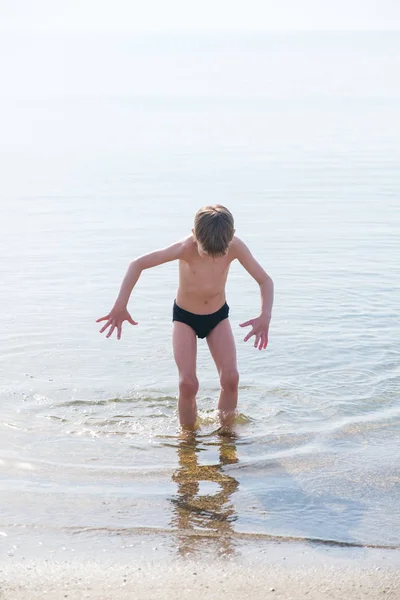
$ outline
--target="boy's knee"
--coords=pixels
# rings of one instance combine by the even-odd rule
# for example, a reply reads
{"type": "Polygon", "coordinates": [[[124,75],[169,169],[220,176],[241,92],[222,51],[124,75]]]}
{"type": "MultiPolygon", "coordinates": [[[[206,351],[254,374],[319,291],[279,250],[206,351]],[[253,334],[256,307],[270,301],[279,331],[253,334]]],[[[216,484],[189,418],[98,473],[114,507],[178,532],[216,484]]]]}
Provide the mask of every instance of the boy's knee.
{"type": "Polygon", "coordinates": [[[188,375],[181,375],[179,383],[179,389],[181,394],[185,396],[195,396],[197,393],[199,388],[199,384],[196,376],[188,375]]]}
{"type": "Polygon", "coordinates": [[[220,381],[221,387],[224,391],[235,391],[238,389],[239,379],[239,374],[237,370],[229,370],[231,371],[222,372],[220,377],[220,381]]]}

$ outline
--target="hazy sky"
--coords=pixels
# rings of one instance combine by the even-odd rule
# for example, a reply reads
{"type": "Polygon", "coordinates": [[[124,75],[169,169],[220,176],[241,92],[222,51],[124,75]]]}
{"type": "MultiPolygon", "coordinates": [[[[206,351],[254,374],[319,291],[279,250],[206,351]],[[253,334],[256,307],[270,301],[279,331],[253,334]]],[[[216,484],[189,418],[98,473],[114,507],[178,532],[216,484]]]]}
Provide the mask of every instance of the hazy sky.
{"type": "Polygon", "coordinates": [[[142,2],[131,0],[67,0],[0,0],[0,31],[14,31],[18,30],[66,32],[167,31],[220,31],[302,29],[400,29],[400,0],[196,0],[146,0],[142,2]]]}

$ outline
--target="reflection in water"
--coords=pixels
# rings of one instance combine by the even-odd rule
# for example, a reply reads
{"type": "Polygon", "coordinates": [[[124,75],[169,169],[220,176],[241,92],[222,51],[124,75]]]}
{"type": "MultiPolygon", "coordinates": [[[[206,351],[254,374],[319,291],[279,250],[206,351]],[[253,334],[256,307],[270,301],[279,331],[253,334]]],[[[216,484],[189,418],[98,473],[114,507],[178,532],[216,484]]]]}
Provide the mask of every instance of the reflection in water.
{"type": "Polygon", "coordinates": [[[222,466],[238,462],[234,434],[224,435],[219,435],[219,463],[215,465],[199,465],[198,458],[201,451],[200,442],[195,432],[183,432],[178,448],[179,468],[173,473],[173,480],[178,486],[177,494],[172,500],[174,508],[172,522],[172,526],[178,530],[178,551],[180,555],[194,554],[199,545],[206,541],[208,545],[218,544],[219,555],[227,555],[233,553],[233,533],[232,524],[237,518],[231,496],[238,488],[238,483],[236,479],[223,473],[222,466]],[[209,493],[201,493],[200,482],[205,482],[205,486],[217,484],[218,488],[213,494],[214,489],[209,493]]]}

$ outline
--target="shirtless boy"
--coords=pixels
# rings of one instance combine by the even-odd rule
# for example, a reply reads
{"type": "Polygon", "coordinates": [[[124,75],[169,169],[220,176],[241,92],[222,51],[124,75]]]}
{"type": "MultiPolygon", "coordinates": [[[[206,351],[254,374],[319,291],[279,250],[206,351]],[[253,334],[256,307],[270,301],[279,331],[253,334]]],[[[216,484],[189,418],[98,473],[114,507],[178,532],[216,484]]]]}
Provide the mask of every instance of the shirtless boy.
{"type": "Polygon", "coordinates": [[[143,270],[174,260],[179,260],[179,284],[173,308],[173,351],[179,374],[179,392],[178,407],[180,423],[185,428],[194,428],[197,416],[196,397],[198,390],[196,371],[197,337],[205,338],[219,374],[221,390],[218,407],[222,426],[230,428],[237,408],[239,375],[237,368],[235,343],[228,316],[229,308],[226,302],[225,287],[230,265],[236,258],[260,286],[261,298],[261,310],[259,316],[243,323],[241,327],[253,327],[243,341],[255,336],[254,347],[260,350],[267,348],[269,327],[273,302],[273,281],[255,259],[246,245],[235,236],[234,221],[230,210],[220,205],[202,207],[196,214],[191,235],[167,247],[139,257],[132,261],[122,283],[118,297],[110,313],[96,321],[106,321],[100,332],[107,330],[107,339],[117,328],[117,338],[120,339],[122,325],[125,320],[133,325],[137,325],[126,308],[131,294],[143,270]]]}

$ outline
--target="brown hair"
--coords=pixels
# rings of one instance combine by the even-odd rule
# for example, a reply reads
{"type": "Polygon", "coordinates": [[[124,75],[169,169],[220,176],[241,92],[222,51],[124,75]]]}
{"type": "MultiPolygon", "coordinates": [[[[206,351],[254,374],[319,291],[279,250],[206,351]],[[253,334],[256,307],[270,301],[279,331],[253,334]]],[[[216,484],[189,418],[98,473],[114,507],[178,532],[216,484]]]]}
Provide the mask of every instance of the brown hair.
{"type": "Polygon", "coordinates": [[[195,236],[203,251],[213,257],[217,257],[225,255],[227,251],[234,234],[234,220],[230,211],[225,207],[221,205],[204,206],[196,213],[194,221],[194,230],[195,236]]]}

